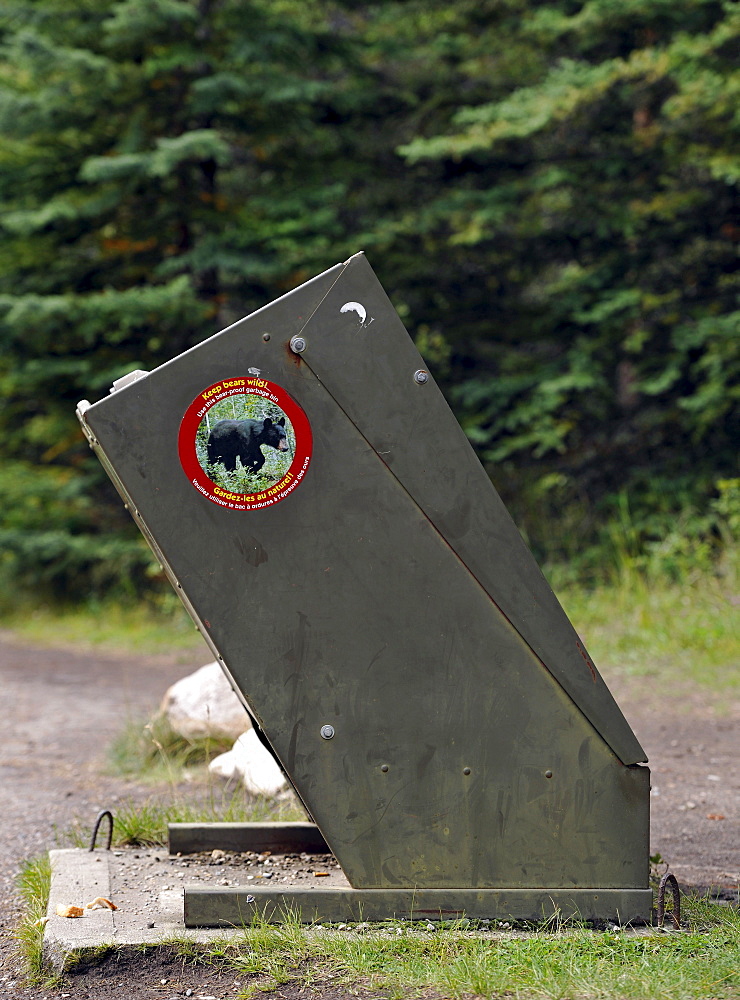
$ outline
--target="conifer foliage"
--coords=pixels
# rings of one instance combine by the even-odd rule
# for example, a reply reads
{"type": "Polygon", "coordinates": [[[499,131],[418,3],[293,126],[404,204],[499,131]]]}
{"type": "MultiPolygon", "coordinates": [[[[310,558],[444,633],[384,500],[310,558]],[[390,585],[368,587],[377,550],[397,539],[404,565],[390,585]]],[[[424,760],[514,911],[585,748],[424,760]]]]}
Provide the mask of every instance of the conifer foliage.
{"type": "Polygon", "coordinates": [[[574,551],[586,537],[585,515],[598,525],[628,496],[643,539],[655,539],[681,508],[707,501],[718,478],[733,474],[738,400],[737,217],[740,10],[722,0],[411,0],[12,0],[0,10],[0,426],[3,451],[0,572],[66,596],[150,587],[152,563],[76,427],[74,404],[105,395],[112,380],[134,368],[150,369],[349,254],[365,249],[449,396],[469,435],[540,552],[566,550],[542,528],[542,518],[577,510],[574,551]]]}
{"type": "Polygon", "coordinates": [[[462,305],[455,331],[455,403],[488,463],[519,492],[528,481],[547,503],[521,511],[534,534],[543,537],[534,515],[544,509],[555,520],[564,504],[615,509],[629,492],[633,511],[655,542],[681,507],[711,493],[719,476],[736,473],[740,327],[737,262],[738,228],[737,207],[740,8],[713,0],[596,0],[540,3],[514,2],[483,4],[500,17],[486,35],[488,56],[467,64],[461,98],[446,128],[417,137],[402,150],[410,162],[444,164],[449,178],[422,211],[426,230],[447,253],[445,304],[462,305]],[[466,277],[483,261],[476,288],[466,277]]]}
{"type": "Polygon", "coordinates": [[[0,165],[0,199],[3,205],[0,262],[0,385],[4,453],[2,543],[17,575],[64,592],[144,586],[151,561],[81,437],[73,414],[76,400],[104,396],[112,380],[134,368],[151,369],[308,276],[317,240],[325,247],[331,232],[332,189],[317,182],[325,139],[320,132],[338,66],[338,45],[321,19],[311,27],[295,25],[276,4],[238,0],[37,0],[6,6],[0,16],[4,49],[0,61],[0,127],[6,142],[0,165]]]}

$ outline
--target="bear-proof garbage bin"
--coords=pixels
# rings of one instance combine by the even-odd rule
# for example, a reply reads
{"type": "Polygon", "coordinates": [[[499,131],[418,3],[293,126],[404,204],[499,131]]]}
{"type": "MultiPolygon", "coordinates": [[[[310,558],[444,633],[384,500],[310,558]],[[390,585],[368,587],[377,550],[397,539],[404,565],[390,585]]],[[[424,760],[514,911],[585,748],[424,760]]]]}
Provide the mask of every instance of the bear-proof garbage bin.
{"type": "Polygon", "coordinates": [[[647,919],[651,909],[648,855],[649,775],[643,751],[538,567],[363,254],[336,266],[155,370],[126,377],[103,400],[77,408],[85,433],[205,639],[245,704],[347,878],[343,885],[186,891],[186,921],[191,924],[232,923],[258,911],[278,920],[286,905],[306,919],[343,920],[464,913],[473,917],[537,919],[554,911],[602,919],[647,919]]]}

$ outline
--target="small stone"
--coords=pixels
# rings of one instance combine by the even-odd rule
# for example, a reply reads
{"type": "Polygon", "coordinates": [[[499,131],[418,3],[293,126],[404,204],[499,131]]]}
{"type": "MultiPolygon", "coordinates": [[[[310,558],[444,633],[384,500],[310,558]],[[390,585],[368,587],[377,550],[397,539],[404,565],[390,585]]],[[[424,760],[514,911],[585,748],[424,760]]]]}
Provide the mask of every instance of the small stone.
{"type": "Polygon", "coordinates": [[[429,931],[434,931],[435,927],[433,923],[429,922],[426,925],[426,930],[429,931]]]}
{"type": "Polygon", "coordinates": [[[155,923],[154,921],[150,921],[146,924],[149,929],[153,929],[155,927],[155,923]]]}

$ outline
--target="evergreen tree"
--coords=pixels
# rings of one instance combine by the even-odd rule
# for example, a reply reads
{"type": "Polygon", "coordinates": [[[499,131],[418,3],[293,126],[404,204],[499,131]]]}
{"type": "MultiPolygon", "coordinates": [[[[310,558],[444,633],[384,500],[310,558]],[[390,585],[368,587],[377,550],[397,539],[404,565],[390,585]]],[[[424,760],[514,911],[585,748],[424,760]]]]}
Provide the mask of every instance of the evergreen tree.
{"type": "Polygon", "coordinates": [[[3,242],[0,252],[0,390],[5,461],[1,475],[5,497],[0,542],[16,573],[66,593],[125,582],[138,588],[151,570],[147,554],[76,426],[73,407],[80,398],[104,396],[112,380],[135,367],[151,369],[335,260],[327,251],[340,224],[341,184],[321,169],[337,152],[332,120],[353,97],[339,78],[351,58],[321,3],[272,3],[267,0],[46,0],[6,7],[1,14],[0,127],[7,140],[0,167],[3,242]]]}
{"type": "Polygon", "coordinates": [[[740,163],[737,156],[739,76],[736,67],[740,11],[735,3],[651,0],[527,3],[514,1],[489,6],[518,20],[481,35],[489,44],[488,57],[470,61],[453,122],[445,129],[429,129],[403,150],[410,161],[446,165],[445,188],[417,216],[434,242],[433,256],[446,259],[438,291],[444,307],[432,320],[441,327],[453,301],[456,321],[451,331],[456,404],[498,481],[520,493],[528,480],[529,533],[544,541],[534,496],[550,498],[552,514],[578,499],[582,510],[617,501],[627,487],[644,523],[644,538],[657,538],[680,508],[713,490],[716,479],[736,469],[739,335],[736,200],[740,163]]]}
{"type": "MultiPolygon", "coordinates": [[[[734,466],[733,409],[737,401],[737,281],[733,269],[738,230],[732,210],[737,178],[737,6],[717,0],[457,0],[382,0],[15,0],[0,11],[0,346],[0,423],[3,446],[0,568],[69,596],[123,585],[136,592],[150,582],[151,562],[110,485],[81,438],[73,413],[77,400],[104,396],[112,380],[134,368],[150,369],[335,262],[365,248],[484,460],[534,542],[553,551],[570,532],[547,539],[539,519],[544,510],[563,523],[564,508],[598,518],[629,489],[647,538],[734,466]]],[[[579,522],[570,534],[578,547],[587,533],[579,522]]]]}

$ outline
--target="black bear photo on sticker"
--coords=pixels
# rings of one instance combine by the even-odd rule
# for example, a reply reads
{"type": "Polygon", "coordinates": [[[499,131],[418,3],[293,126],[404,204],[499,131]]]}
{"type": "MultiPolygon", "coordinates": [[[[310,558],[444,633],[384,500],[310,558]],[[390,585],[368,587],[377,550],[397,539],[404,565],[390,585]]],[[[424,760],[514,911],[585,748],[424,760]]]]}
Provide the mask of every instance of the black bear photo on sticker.
{"type": "Polygon", "coordinates": [[[259,395],[251,393],[234,394],[211,407],[200,422],[196,436],[196,452],[199,463],[205,474],[212,483],[235,493],[253,493],[273,486],[281,480],[290,467],[295,451],[295,433],[291,422],[280,407],[259,395]]]}

